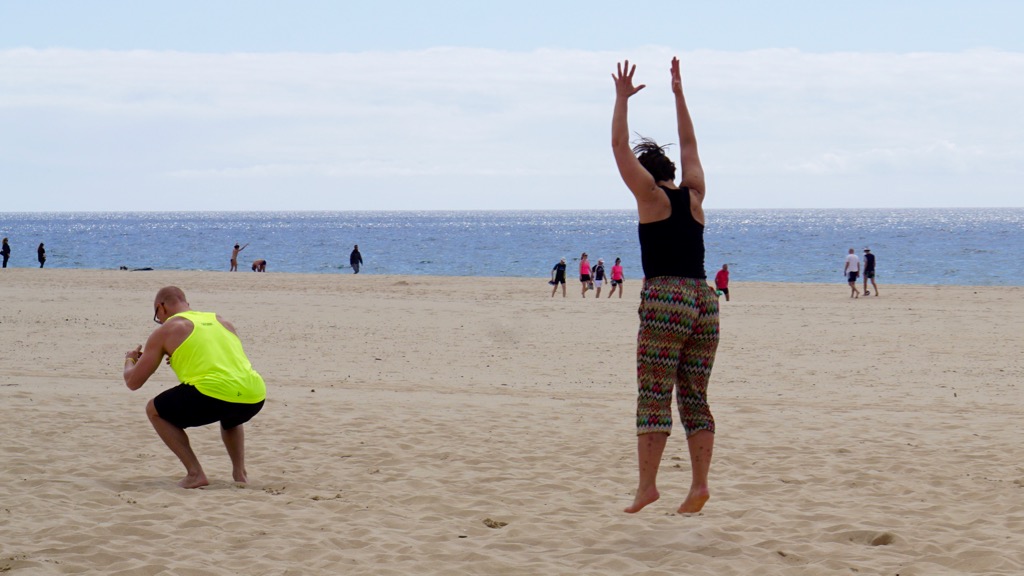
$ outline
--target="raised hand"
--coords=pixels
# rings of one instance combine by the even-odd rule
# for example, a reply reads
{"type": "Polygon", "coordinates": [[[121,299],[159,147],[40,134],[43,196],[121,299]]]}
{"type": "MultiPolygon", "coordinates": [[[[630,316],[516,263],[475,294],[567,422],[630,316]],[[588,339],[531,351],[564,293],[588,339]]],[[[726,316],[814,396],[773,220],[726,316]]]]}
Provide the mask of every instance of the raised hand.
{"type": "Polygon", "coordinates": [[[617,63],[617,73],[611,75],[615,83],[617,97],[628,98],[643,89],[647,85],[643,84],[636,86],[633,85],[633,77],[636,66],[630,67],[628,59],[622,63],[617,63]]]}
{"type": "Polygon", "coordinates": [[[671,64],[671,88],[673,93],[677,95],[682,95],[682,84],[679,66],[679,61],[677,57],[673,57],[671,64]]]}

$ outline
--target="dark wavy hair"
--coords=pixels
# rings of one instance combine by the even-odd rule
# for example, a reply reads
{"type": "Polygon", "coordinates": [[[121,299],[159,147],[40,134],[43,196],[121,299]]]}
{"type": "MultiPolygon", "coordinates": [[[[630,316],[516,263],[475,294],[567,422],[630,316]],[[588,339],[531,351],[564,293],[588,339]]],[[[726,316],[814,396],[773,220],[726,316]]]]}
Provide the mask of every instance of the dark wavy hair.
{"type": "Polygon", "coordinates": [[[656,182],[666,181],[675,182],[676,166],[665,153],[665,149],[672,144],[660,146],[652,139],[645,137],[640,137],[638,142],[633,146],[632,151],[637,157],[640,163],[654,178],[656,182]]]}

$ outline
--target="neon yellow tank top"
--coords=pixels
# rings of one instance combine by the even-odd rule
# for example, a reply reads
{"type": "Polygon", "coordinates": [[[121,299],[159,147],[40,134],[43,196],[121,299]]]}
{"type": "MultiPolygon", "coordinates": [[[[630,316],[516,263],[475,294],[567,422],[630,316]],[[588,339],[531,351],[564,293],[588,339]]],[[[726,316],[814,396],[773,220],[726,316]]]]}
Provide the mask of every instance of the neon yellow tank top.
{"type": "Polygon", "coordinates": [[[194,326],[193,331],[171,355],[170,364],[180,382],[194,386],[202,394],[232,403],[253,404],[265,400],[266,392],[264,380],[252,367],[237,336],[218,322],[215,313],[188,311],[173,315],[188,319],[194,326]]]}

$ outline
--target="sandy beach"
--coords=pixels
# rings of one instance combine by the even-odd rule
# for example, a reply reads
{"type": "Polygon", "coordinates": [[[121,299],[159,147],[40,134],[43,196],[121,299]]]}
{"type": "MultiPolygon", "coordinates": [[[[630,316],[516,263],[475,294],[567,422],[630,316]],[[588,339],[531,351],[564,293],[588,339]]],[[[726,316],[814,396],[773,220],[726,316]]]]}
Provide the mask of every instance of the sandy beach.
{"type": "Polygon", "coordinates": [[[880,286],[883,296],[850,300],[847,285],[732,283],[732,302],[722,302],[722,338],[709,392],[718,427],[711,477],[712,498],[699,516],[674,514],[688,487],[689,467],[682,430],[671,436],[660,476],[661,499],[636,515],[623,514],[635,487],[635,342],[639,281],[627,280],[624,299],[581,299],[575,282],[566,297],[551,298],[547,279],[25,269],[0,270],[0,571],[17,574],[222,575],[394,574],[915,575],[1024,574],[1024,447],[1019,424],[1024,407],[1024,287],[880,286]],[[215,311],[234,322],[250,357],[269,385],[267,405],[246,428],[249,485],[235,484],[215,425],[188,431],[212,485],[196,491],[174,486],[185,471],[154,433],[143,412],[146,401],[177,382],[166,365],[136,393],[123,386],[122,356],[152,332],[153,294],[171,283],[184,289],[194,309],[215,311]]]}

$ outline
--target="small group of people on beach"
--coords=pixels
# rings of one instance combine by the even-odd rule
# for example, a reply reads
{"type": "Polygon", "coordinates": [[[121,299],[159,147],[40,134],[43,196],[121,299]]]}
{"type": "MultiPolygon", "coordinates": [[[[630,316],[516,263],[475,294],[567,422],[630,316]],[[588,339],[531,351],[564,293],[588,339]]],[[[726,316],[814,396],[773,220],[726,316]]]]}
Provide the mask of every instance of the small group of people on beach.
{"type": "MultiPolygon", "coordinates": [[[[681,181],[675,184],[676,165],[653,140],[643,139],[634,147],[629,142],[627,101],[646,86],[633,84],[635,66],[621,62],[613,76],[616,95],[612,121],[612,149],[620,176],[636,200],[639,219],[638,229],[644,277],[641,293],[636,354],[637,388],[636,422],[638,482],[632,503],[623,511],[633,514],[660,499],[656,481],[661,459],[672,430],[673,394],[687,439],[691,468],[691,486],[677,513],[699,513],[710,497],[708,479],[715,437],[715,422],[707,402],[707,387],[719,340],[718,294],[709,286],[704,268],[705,180],[693,126],[684,98],[678,60],[673,57],[670,68],[671,90],[675,98],[676,124],[679,138],[681,181]]],[[[266,397],[266,384],[252,366],[231,323],[215,313],[193,311],[180,287],[161,287],[153,301],[155,328],[145,343],[124,353],[123,379],[129,389],[136,390],[143,386],[165,358],[181,384],[158,395],[146,405],[146,414],[160,438],[185,467],[186,475],[177,485],[195,489],[209,483],[184,430],[217,422],[232,465],[232,478],[237,482],[247,482],[243,425],[261,411],[266,397]]],[[[580,263],[581,296],[585,297],[589,282],[603,282],[606,277],[601,259],[592,270],[585,252],[580,263]]],[[[553,269],[554,293],[560,283],[565,291],[566,263],[564,257],[553,269]]],[[[621,261],[617,258],[609,276],[621,294],[622,278],[621,261]]],[[[362,259],[350,258],[355,273],[362,259]]],[[[232,260],[245,247],[236,245],[232,260]]]]}
{"type": "MultiPolygon", "coordinates": [[[[2,256],[2,268],[7,268],[10,257],[12,253],[8,238],[4,237],[2,240],[2,246],[0,246],[0,256],[2,256]]],[[[37,248],[37,260],[39,264],[39,268],[43,268],[46,261],[46,252],[44,243],[41,242],[37,248]]]]}
{"type": "Polygon", "coordinates": [[[856,285],[859,275],[863,270],[863,292],[866,297],[871,295],[867,285],[870,279],[875,296],[879,296],[878,288],[875,279],[876,269],[876,259],[870,248],[863,248],[864,258],[863,264],[858,257],[854,248],[850,248],[846,257],[844,264],[844,274],[851,289],[850,298],[854,299],[859,298],[860,293],[856,285]]]}
{"type": "MultiPolygon", "coordinates": [[[[235,244],[233,247],[230,263],[229,271],[233,272],[237,270],[237,260],[239,253],[249,246],[249,242],[243,245],[235,244]]],[[[266,272],[267,262],[265,259],[257,259],[252,262],[251,270],[255,272],[266,272]]]]}
{"type": "MultiPolygon", "coordinates": [[[[602,287],[605,281],[610,281],[611,289],[608,295],[610,299],[618,289],[620,299],[622,296],[624,276],[620,258],[617,258],[609,273],[605,268],[604,260],[599,258],[597,264],[591,267],[588,254],[585,252],[581,254],[579,268],[579,277],[581,285],[581,297],[586,298],[587,290],[595,290],[595,298],[600,298],[602,287]]],[[[563,297],[566,297],[566,273],[567,265],[564,257],[552,267],[550,283],[553,287],[551,296],[554,296],[561,285],[563,297]]]]}
{"type": "MultiPolygon", "coordinates": [[[[349,262],[354,274],[358,274],[363,261],[357,244],[350,254],[349,262]]],[[[239,253],[249,246],[249,242],[243,245],[235,244],[233,247],[230,263],[230,267],[229,271],[233,272],[237,270],[237,260],[239,253]]],[[[266,272],[267,262],[265,259],[258,259],[253,261],[252,266],[252,271],[257,272],[266,272]]]]}

